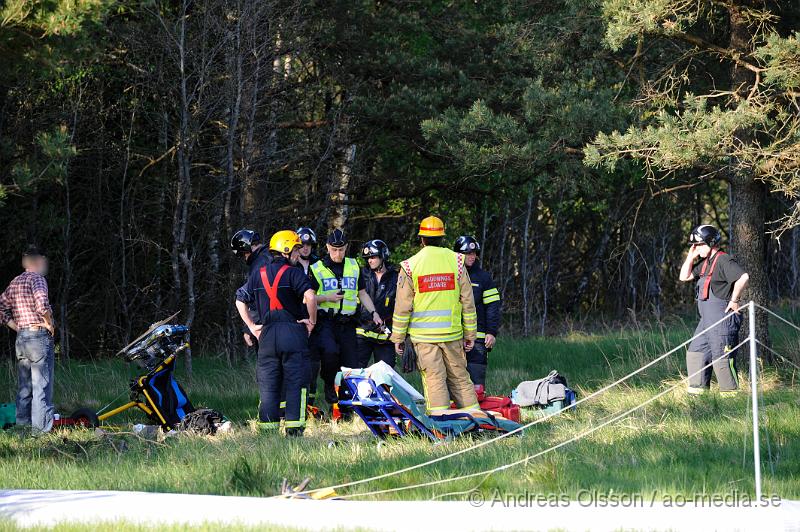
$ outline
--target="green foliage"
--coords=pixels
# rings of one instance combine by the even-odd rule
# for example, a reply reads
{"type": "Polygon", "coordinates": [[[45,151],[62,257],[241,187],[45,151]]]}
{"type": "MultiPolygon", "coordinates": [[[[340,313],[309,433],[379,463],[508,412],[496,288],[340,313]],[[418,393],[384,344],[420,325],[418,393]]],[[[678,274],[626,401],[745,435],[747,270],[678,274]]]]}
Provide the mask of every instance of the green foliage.
{"type": "MultiPolygon", "coordinates": [[[[655,197],[653,174],[662,164],[676,182],[714,171],[731,153],[739,158],[729,168],[755,168],[791,199],[796,192],[797,130],[792,127],[797,37],[775,25],[776,36],[755,43],[761,52],[741,57],[765,68],[759,91],[727,94],[730,57],[721,52],[702,54],[680,40],[690,32],[722,47],[727,25],[720,2],[585,0],[470,2],[423,0],[418,2],[261,0],[121,3],[111,0],[13,1],[0,6],[0,204],[0,223],[6,230],[3,270],[10,279],[26,241],[37,241],[53,252],[52,295],[73,350],[90,357],[131,338],[137,328],[179,309],[194,311],[193,340],[239,356],[241,334],[230,296],[243,275],[243,263],[229,253],[226,243],[237,227],[255,227],[267,235],[279,228],[307,225],[324,235],[341,206],[348,235],[355,242],[381,237],[390,245],[395,262],[416,252],[418,220],[431,213],[446,219],[449,245],[458,234],[472,233],[482,240],[482,263],[501,287],[507,331],[551,333],[560,318],[602,313],[616,317],[689,302],[690,293],[675,279],[687,225],[702,220],[727,225],[727,193],[722,182],[655,197]],[[741,131],[752,133],[752,141],[738,146],[733,140],[741,131]],[[356,146],[356,159],[344,165],[349,147],[356,146]]],[[[800,294],[789,248],[770,251],[777,290],[800,294]]],[[[773,22],[748,11],[748,21],[773,27],[773,22]]]]}
{"type": "Polygon", "coordinates": [[[84,24],[96,22],[105,12],[108,7],[109,3],[101,0],[73,0],[56,2],[44,0],[7,0],[0,12],[3,27],[14,27],[42,37],[56,36],[69,37],[75,37],[84,31],[84,24]]]}
{"type": "MultiPolygon", "coordinates": [[[[598,35],[589,29],[594,23],[589,5],[577,9],[573,3],[554,3],[534,28],[524,21],[525,13],[517,13],[518,20],[506,20],[494,27],[494,34],[501,38],[497,51],[517,61],[517,73],[499,77],[484,98],[474,101],[467,111],[454,108],[421,123],[423,134],[443,153],[457,161],[461,172],[501,186],[510,182],[535,182],[549,192],[557,194],[558,187],[568,186],[577,191],[587,184],[585,172],[569,150],[580,138],[591,138],[595,131],[625,122],[626,111],[612,101],[620,89],[614,86],[620,74],[604,65],[598,35]]],[[[506,190],[517,200],[521,199],[513,186],[506,190]]]]}
{"type": "Polygon", "coordinates": [[[607,23],[605,38],[606,44],[613,50],[620,50],[628,39],[645,34],[662,33],[666,35],[676,34],[685,30],[696,23],[703,3],[692,0],[603,0],[602,5],[603,16],[607,23]]]}
{"type": "Polygon", "coordinates": [[[7,0],[0,9],[0,54],[8,58],[0,68],[0,72],[6,76],[5,84],[9,82],[8,76],[38,76],[47,77],[75,66],[75,61],[92,55],[97,44],[94,33],[101,29],[102,21],[117,2],[113,0],[76,0],[60,1],[38,0],[7,0]]]}
{"type": "MultiPolygon", "coordinates": [[[[737,175],[768,182],[772,190],[793,202],[800,186],[797,155],[800,121],[794,90],[800,83],[800,47],[797,33],[781,36],[782,17],[790,23],[798,13],[796,9],[779,10],[770,5],[664,0],[649,2],[608,0],[603,3],[603,16],[607,23],[605,42],[611,49],[619,50],[628,39],[637,38],[637,50],[631,61],[640,61],[640,96],[637,103],[640,119],[622,133],[617,129],[611,133],[601,132],[585,149],[586,163],[592,167],[613,170],[618,161],[631,159],[641,163],[651,178],[662,179],[675,176],[676,170],[685,170],[689,176],[722,177],[737,175]],[[668,51],[667,43],[683,52],[668,51]],[[727,70],[717,70],[720,59],[727,70]]],[[[800,222],[800,214],[795,203],[781,219],[779,230],[784,230],[800,222]]],[[[761,233],[763,220],[748,230],[761,233]]],[[[760,258],[750,269],[763,269],[760,258]]],[[[762,200],[753,197],[754,205],[762,200]]]]}
{"type": "Polygon", "coordinates": [[[424,135],[429,138],[442,137],[441,144],[446,145],[450,155],[457,159],[465,172],[469,175],[495,170],[499,171],[531,159],[528,135],[511,116],[494,113],[483,101],[478,100],[471,107],[468,112],[463,114],[453,109],[448,110],[438,118],[423,121],[421,126],[424,135]]]}
{"type": "MultiPolygon", "coordinates": [[[[59,99],[62,105],[71,103],[63,99],[75,96],[69,89],[82,81],[87,73],[81,62],[92,59],[99,50],[98,32],[107,13],[116,2],[112,0],[85,0],[53,1],[7,0],[0,9],[0,94],[21,113],[27,115],[35,105],[59,99]]],[[[78,153],[66,128],[66,116],[62,115],[39,123],[31,129],[23,128],[4,138],[0,146],[0,166],[11,179],[12,183],[0,183],[0,207],[4,203],[9,187],[16,192],[30,193],[45,182],[61,183],[67,174],[69,161],[78,153]]]]}
{"type": "Polygon", "coordinates": [[[779,89],[788,90],[795,90],[800,88],[800,33],[795,33],[788,37],[784,38],[776,34],[771,34],[767,39],[765,44],[754,51],[755,56],[764,62],[765,68],[764,78],[765,82],[776,85],[779,89]]]}
{"type": "Polygon", "coordinates": [[[686,94],[682,110],[674,113],[662,110],[653,116],[649,125],[642,129],[632,126],[625,132],[599,133],[595,141],[586,148],[586,164],[595,167],[603,166],[610,171],[615,170],[621,154],[646,161],[654,167],[667,172],[683,169],[704,168],[727,164],[730,154],[738,148],[736,133],[766,124],[768,117],[763,109],[757,109],[743,102],[731,111],[714,105],[710,107],[708,98],[686,94]]]}
{"type": "Polygon", "coordinates": [[[16,186],[22,191],[31,192],[41,183],[51,182],[62,183],[67,174],[68,165],[70,161],[77,153],[76,147],[71,143],[70,135],[65,126],[61,126],[49,131],[38,132],[35,137],[37,151],[28,158],[14,165],[11,170],[11,175],[16,186]]]}

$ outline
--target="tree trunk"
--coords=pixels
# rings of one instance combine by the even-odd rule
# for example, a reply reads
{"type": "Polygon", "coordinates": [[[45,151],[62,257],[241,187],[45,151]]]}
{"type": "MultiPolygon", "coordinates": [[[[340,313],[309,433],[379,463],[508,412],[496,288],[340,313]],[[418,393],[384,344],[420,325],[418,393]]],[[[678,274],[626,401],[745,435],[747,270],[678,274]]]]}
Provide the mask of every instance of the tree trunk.
{"type": "Polygon", "coordinates": [[[236,147],[239,135],[239,124],[244,81],[243,76],[243,56],[244,52],[241,41],[242,31],[241,22],[246,13],[239,11],[233,39],[235,45],[232,51],[234,55],[229,62],[235,65],[235,76],[231,83],[229,94],[229,114],[227,127],[226,152],[226,179],[223,196],[222,209],[222,215],[224,219],[225,237],[229,238],[232,233],[231,206],[231,197],[236,181],[235,169],[236,147]]]}
{"type": "Polygon", "coordinates": [[[637,264],[636,249],[629,247],[626,254],[627,256],[626,281],[629,300],[629,308],[627,308],[636,322],[637,303],[638,294],[636,278],[637,268],[636,269],[637,264]]]}
{"type": "MultiPolygon", "coordinates": [[[[71,192],[69,176],[69,166],[64,169],[65,205],[65,221],[63,229],[64,244],[63,275],[60,297],[59,327],[61,354],[62,360],[70,360],[70,338],[68,316],[70,289],[72,281],[72,263],[71,259],[72,239],[72,215],[71,192]]],[[[73,107],[72,126],[70,136],[70,144],[74,145],[75,134],[77,128],[78,114],[82,98],[82,87],[78,85],[78,96],[73,107]]]]}
{"type": "Polygon", "coordinates": [[[530,310],[529,295],[529,271],[528,258],[530,254],[529,246],[530,226],[533,198],[533,186],[529,184],[526,213],[524,225],[523,238],[522,263],[522,284],[523,306],[523,335],[528,337],[530,330],[530,318],[529,314],[530,310]]]}
{"type": "Polygon", "coordinates": [[[122,321],[123,343],[127,345],[130,341],[132,323],[130,306],[128,279],[128,256],[127,252],[128,244],[128,236],[126,230],[126,207],[128,179],[128,174],[130,163],[131,147],[136,109],[131,110],[130,125],[127,133],[125,159],[121,179],[119,200],[118,204],[119,244],[120,262],[119,266],[120,284],[119,294],[122,313],[122,321]]]}
{"type": "MultiPolygon", "coordinates": [[[[767,187],[763,182],[755,180],[753,174],[746,170],[732,172],[729,177],[730,191],[731,250],[750,277],[746,298],[766,307],[769,303],[769,295],[766,274],[766,237],[765,232],[767,187]]],[[[752,36],[743,7],[729,3],[730,49],[745,55],[750,52],[752,36]]],[[[754,82],[752,73],[746,69],[735,64],[732,68],[731,88],[741,91],[742,98],[746,96],[749,88],[754,82]]],[[[756,337],[765,344],[769,345],[768,323],[767,314],[759,309],[756,316],[756,337]]],[[[737,135],[744,145],[752,141],[750,132],[742,132],[737,135]]],[[[742,358],[745,352],[740,349],[737,358],[742,358]]],[[[771,361],[771,357],[766,352],[761,355],[771,361]]]]}
{"type": "MultiPolygon", "coordinates": [[[[543,266],[544,268],[542,282],[542,310],[540,322],[540,335],[545,336],[550,300],[550,290],[552,283],[551,278],[551,274],[554,270],[554,256],[555,246],[559,236],[560,230],[559,222],[560,216],[560,211],[556,210],[553,220],[553,226],[547,252],[543,266]]],[[[563,191],[559,197],[559,205],[563,196],[563,191]]]]}
{"type": "MultiPolygon", "coordinates": [[[[257,52],[257,46],[255,44],[250,53],[255,56],[252,78],[248,85],[249,98],[244,100],[245,114],[247,122],[246,132],[242,149],[242,166],[241,170],[242,178],[242,189],[240,203],[240,223],[248,220],[254,212],[258,201],[257,190],[257,181],[251,166],[253,160],[259,156],[259,145],[255,141],[255,132],[257,120],[257,114],[260,90],[261,68],[261,54],[257,52]]],[[[272,131],[269,136],[271,140],[270,144],[278,141],[272,136],[276,133],[272,131]]],[[[274,123],[274,112],[270,119],[274,123]]]]}
{"type": "Polygon", "coordinates": [[[65,198],[65,221],[63,229],[63,235],[64,239],[62,284],[59,296],[59,320],[60,352],[62,360],[69,360],[70,356],[70,345],[69,328],[67,316],[68,312],[68,299],[70,296],[70,288],[72,273],[71,250],[71,238],[72,213],[70,187],[69,172],[67,169],[64,176],[65,198]]]}
{"type": "MultiPolygon", "coordinates": [[[[185,325],[191,330],[195,316],[196,308],[195,281],[194,283],[195,274],[193,265],[194,263],[194,255],[190,256],[185,248],[181,254],[180,258],[185,270],[187,274],[187,288],[188,308],[186,318],[184,321],[185,325]]],[[[192,351],[190,346],[185,351],[185,367],[188,374],[192,375],[192,351]]],[[[191,340],[189,344],[191,347],[191,340]]]]}
{"type": "MultiPolygon", "coordinates": [[[[739,263],[750,276],[748,288],[743,296],[744,302],[752,300],[765,307],[769,305],[768,285],[766,275],[766,250],[764,229],[766,220],[765,202],[767,190],[764,184],[755,180],[750,175],[733,175],[731,179],[731,207],[732,231],[730,249],[739,263]]],[[[759,340],[768,345],[769,339],[767,313],[758,309],[756,323],[756,335],[759,340]]],[[[740,349],[740,355],[744,357],[744,352],[740,349]]],[[[761,355],[769,359],[766,352],[761,355]]]]}
{"type": "MultiPolygon", "coordinates": [[[[180,306],[181,296],[181,264],[186,269],[189,298],[187,313],[189,318],[193,318],[195,309],[194,304],[194,274],[191,261],[188,256],[186,249],[186,237],[190,204],[192,192],[191,181],[191,149],[189,137],[190,117],[191,112],[188,99],[188,84],[186,68],[186,50],[185,45],[188,2],[184,2],[179,29],[179,35],[176,43],[179,56],[180,92],[180,100],[178,138],[176,153],[178,168],[178,179],[175,208],[173,218],[173,236],[172,265],[175,290],[176,306],[180,306]]],[[[187,370],[191,375],[191,349],[186,349],[185,356],[187,370]]]]}
{"type": "Polygon", "coordinates": [[[499,284],[501,287],[501,293],[505,294],[508,280],[506,259],[505,254],[506,246],[506,242],[508,238],[509,230],[510,208],[509,202],[507,199],[504,203],[503,212],[504,220],[501,226],[500,245],[498,266],[499,268],[499,284]]]}
{"type": "Polygon", "coordinates": [[[600,267],[602,260],[605,255],[616,225],[616,216],[610,216],[606,221],[600,240],[597,243],[591,260],[589,266],[585,269],[580,278],[574,294],[568,307],[570,312],[575,312],[580,310],[581,301],[585,292],[588,287],[592,276],[600,267]]]}
{"type": "Polygon", "coordinates": [[[349,214],[349,208],[345,203],[348,198],[347,191],[349,187],[356,155],[356,144],[351,144],[345,150],[342,160],[338,166],[335,177],[332,184],[331,202],[333,203],[333,209],[328,224],[330,230],[337,228],[344,228],[349,214]]]}
{"type": "Polygon", "coordinates": [[[790,240],[791,244],[790,255],[790,283],[789,294],[792,299],[796,299],[798,291],[798,244],[798,231],[800,231],[800,227],[796,226],[791,230],[791,236],[790,240]]]}
{"type": "Polygon", "coordinates": [[[662,306],[660,297],[662,292],[661,279],[661,273],[662,265],[665,263],[668,244],[668,236],[665,231],[657,237],[653,238],[653,260],[648,281],[647,296],[649,300],[656,319],[660,322],[662,318],[662,306]]]}
{"type": "MultiPolygon", "coordinates": [[[[157,316],[161,316],[163,304],[162,267],[162,246],[156,246],[156,250],[155,275],[154,284],[157,290],[154,304],[157,316]]],[[[166,186],[160,186],[159,191],[157,229],[157,235],[162,235],[165,229],[164,223],[167,218],[165,215],[167,211],[166,206],[166,186]]],[[[170,143],[169,130],[169,117],[167,111],[162,111],[161,115],[162,125],[159,131],[159,144],[162,146],[162,150],[165,154],[169,148],[170,143]]]]}

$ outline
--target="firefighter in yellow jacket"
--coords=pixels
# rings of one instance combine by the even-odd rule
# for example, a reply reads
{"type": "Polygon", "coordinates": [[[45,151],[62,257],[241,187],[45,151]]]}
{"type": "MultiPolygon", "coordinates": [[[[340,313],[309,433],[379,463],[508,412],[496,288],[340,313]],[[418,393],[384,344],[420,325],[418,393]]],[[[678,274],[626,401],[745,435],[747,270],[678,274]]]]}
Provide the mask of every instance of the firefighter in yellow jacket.
{"type": "Polygon", "coordinates": [[[466,352],[473,348],[477,333],[477,318],[471,283],[464,261],[464,256],[442,246],[445,229],[442,220],[431,215],[421,222],[419,233],[423,248],[414,256],[402,262],[398,278],[396,302],[393,318],[393,331],[390,339],[396,346],[396,351],[401,354],[406,336],[410,337],[417,354],[417,362],[422,377],[428,414],[435,414],[450,409],[451,396],[459,409],[479,409],[477,396],[467,370],[466,352]]]}

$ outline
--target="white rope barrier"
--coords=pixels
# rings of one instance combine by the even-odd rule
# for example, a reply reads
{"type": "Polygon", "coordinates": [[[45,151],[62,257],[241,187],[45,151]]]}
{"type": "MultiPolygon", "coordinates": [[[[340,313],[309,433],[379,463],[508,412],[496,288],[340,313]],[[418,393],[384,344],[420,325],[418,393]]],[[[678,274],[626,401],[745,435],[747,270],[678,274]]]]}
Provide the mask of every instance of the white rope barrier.
{"type": "MultiPolygon", "coordinates": [[[[721,324],[734,313],[729,313],[719,320],[672,349],[623,377],[584,397],[569,406],[528,423],[490,440],[486,440],[466,448],[417,464],[386,473],[355,481],[352,481],[297,493],[300,495],[323,489],[328,490],[334,490],[364,484],[398,475],[434,464],[494,443],[523,431],[528,428],[548,420],[572,408],[592,399],[638,374],[676,352],[721,324]]],[[[751,302],[739,309],[741,310],[754,304],[751,302]]]]}
{"type": "Polygon", "coordinates": [[[792,327],[800,333],[800,327],[784,318],[778,314],[771,310],[759,304],[752,303],[757,307],[765,311],[769,314],[777,318],[784,323],[792,327]]]}
{"type": "MultiPolygon", "coordinates": [[[[560,443],[514,462],[479,472],[422,483],[362,493],[338,496],[342,499],[358,497],[365,497],[426,487],[493,474],[520,465],[585,437],[617,421],[646,406],[674,390],[693,377],[713,366],[714,360],[693,373],[683,378],[677,383],[634,407],[605,421],[604,422],[560,443]]],[[[731,349],[734,351],[750,341],[749,337],[731,349]]]]}
{"type": "Polygon", "coordinates": [[[798,365],[793,362],[776,351],[759,340],[756,340],[756,343],[769,352],[773,355],[777,357],[787,364],[793,367],[798,370],[800,370],[800,365],[798,365]]]}
{"type": "MultiPolygon", "coordinates": [[[[756,338],[756,343],[775,356],[782,360],[782,361],[800,371],[800,366],[779,353],[756,338]]],[[[784,318],[775,312],[761,305],[757,304],[755,306],[763,310],[769,314],[775,317],[782,322],[800,332],[800,327],[784,318]]]]}

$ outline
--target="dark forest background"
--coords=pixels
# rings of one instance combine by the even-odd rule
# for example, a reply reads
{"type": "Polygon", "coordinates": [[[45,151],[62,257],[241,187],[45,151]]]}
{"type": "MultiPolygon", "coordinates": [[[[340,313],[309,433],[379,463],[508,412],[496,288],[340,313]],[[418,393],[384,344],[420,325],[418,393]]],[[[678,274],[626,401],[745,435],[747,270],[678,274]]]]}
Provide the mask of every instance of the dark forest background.
{"type": "MultiPolygon", "coordinates": [[[[152,322],[176,311],[192,326],[194,347],[235,357],[241,352],[240,325],[231,302],[245,267],[229,253],[229,237],[242,226],[257,229],[267,238],[276,230],[309,224],[321,237],[335,225],[346,228],[353,254],[364,239],[383,238],[398,259],[415,251],[418,220],[431,213],[445,219],[450,240],[463,233],[473,233],[483,245],[482,263],[495,277],[503,296],[505,334],[536,335],[557,332],[563,323],[597,319],[656,318],[692,308],[693,289],[676,281],[689,229],[698,223],[714,223],[724,232],[724,241],[752,274],[750,296],[765,304],[798,297],[800,233],[796,226],[800,157],[800,7],[797,2],[714,0],[378,1],[374,0],[6,1],[0,10],[0,282],[4,285],[19,272],[19,255],[29,242],[45,247],[51,259],[50,284],[63,358],[113,353],[152,322]]],[[[4,350],[12,352],[12,334],[2,333],[4,350]]]]}

